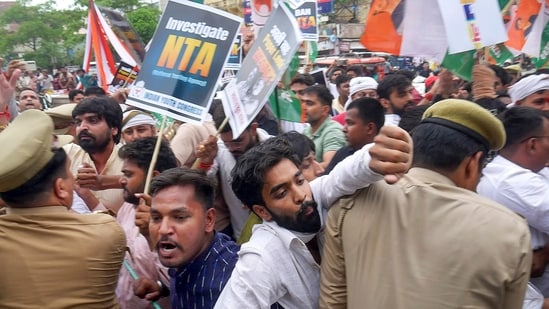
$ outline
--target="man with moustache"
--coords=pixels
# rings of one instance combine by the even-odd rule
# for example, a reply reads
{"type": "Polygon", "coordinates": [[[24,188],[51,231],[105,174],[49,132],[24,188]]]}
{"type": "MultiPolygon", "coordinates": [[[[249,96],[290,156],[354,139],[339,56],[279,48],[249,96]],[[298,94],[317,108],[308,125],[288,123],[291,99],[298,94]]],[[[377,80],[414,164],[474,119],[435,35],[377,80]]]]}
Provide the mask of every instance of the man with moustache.
{"type": "Polygon", "coordinates": [[[299,168],[299,163],[286,140],[276,137],[268,140],[244,153],[240,158],[232,173],[232,186],[238,198],[263,220],[262,224],[255,225],[251,239],[241,247],[238,261],[229,281],[220,296],[214,308],[268,308],[276,301],[285,308],[316,308],[318,304],[320,277],[320,266],[308,249],[308,244],[321,229],[327,209],[337,198],[384,178],[393,184],[398,178],[395,174],[404,173],[409,166],[411,147],[409,135],[398,127],[387,127],[376,139],[376,144],[362,149],[339,164],[330,175],[320,177],[310,183],[305,180],[299,168]]]}
{"type": "Polygon", "coordinates": [[[323,254],[320,308],[420,308],[424,309],[453,308],[521,308],[528,280],[532,255],[529,230],[524,219],[501,205],[482,197],[475,192],[489,150],[499,150],[505,143],[506,135],[501,121],[481,106],[473,102],[456,99],[447,99],[438,102],[426,110],[421,123],[414,128],[413,137],[414,150],[412,168],[393,186],[378,182],[338,201],[330,210],[326,220],[325,243],[323,254]]]}
{"type": "Polygon", "coordinates": [[[121,134],[122,112],[118,103],[108,96],[88,97],[74,107],[72,114],[76,127],[77,144],[68,144],[64,148],[71,160],[71,170],[76,177],[76,183],[75,190],[84,201],[87,207],[79,207],[72,210],[82,213],[87,213],[94,210],[100,203],[115,212],[119,209],[123,202],[122,190],[119,181],[122,161],[117,155],[119,148],[118,144],[121,134]]]}
{"type": "MultiPolygon", "coordinates": [[[[239,246],[227,236],[214,230],[216,212],[214,208],[215,180],[207,176],[201,171],[185,168],[174,168],[163,172],[152,180],[151,185],[152,201],[151,205],[149,229],[153,246],[157,252],[159,260],[164,266],[169,267],[170,283],[169,293],[172,309],[187,308],[212,308],[230,276],[238,257],[239,246]]],[[[150,300],[156,299],[161,295],[166,295],[169,290],[151,280],[141,279],[135,287],[135,294],[150,300]]]]}
{"type": "Polygon", "coordinates": [[[305,129],[303,134],[312,139],[315,145],[315,159],[324,168],[326,168],[337,151],[345,145],[345,140],[341,125],[333,120],[330,115],[333,97],[327,88],[321,85],[313,85],[303,90],[301,101],[302,110],[306,117],[306,121],[311,125],[305,129]]]}
{"type": "Polygon", "coordinates": [[[209,175],[213,175],[218,174],[220,180],[219,184],[223,198],[228,208],[230,219],[230,225],[221,227],[218,224],[217,229],[237,240],[249,215],[249,211],[235,195],[231,187],[231,179],[230,174],[238,158],[244,153],[254,146],[266,140],[271,137],[266,131],[258,127],[258,122],[253,122],[238,136],[233,136],[231,125],[226,124],[222,129],[221,126],[226,118],[221,102],[214,102],[215,106],[211,109],[216,128],[220,129],[219,138],[217,141],[217,154],[213,162],[202,161],[205,166],[212,165],[208,172],[209,175]]]}
{"type": "MultiPolygon", "coordinates": [[[[127,246],[129,250],[126,254],[126,260],[140,276],[156,281],[166,279],[167,271],[158,262],[157,254],[150,249],[149,241],[148,220],[140,217],[136,218],[136,210],[139,210],[140,214],[149,211],[150,207],[140,201],[139,197],[144,191],[146,177],[153,154],[156,142],[156,137],[143,137],[121,147],[117,154],[123,162],[122,173],[124,175],[120,178],[125,202],[118,211],[116,220],[125,230],[127,246]]],[[[146,308],[152,308],[150,302],[135,296],[133,292],[133,280],[126,268],[122,268],[120,274],[116,292],[121,308],[135,309],[146,308]]],[[[177,167],[177,161],[167,142],[161,141],[157,160],[153,173],[154,177],[165,170],[177,167]]],[[[159,303],[165,308],[169,304],[166,298],[159,303]]]]}
{"type": "Polygon", "coordinates": [[[389,74],[378,84],[377,92],[380,102],[385,110],[385,125],[389,125],[398,126],[401,116],[407,107],[413,106],[413,86],[410,80],[405,76],[401,74],[389,74]]]}
{"type": "Polygon", "coordinates": [[[29,109],[36,109],[41,110],[43,109],[38,93],[34,90],[30,88],[23,88],[20,93],[18,103],[19,101],[19,108],[21,112],[22,112],[29,109]]]}

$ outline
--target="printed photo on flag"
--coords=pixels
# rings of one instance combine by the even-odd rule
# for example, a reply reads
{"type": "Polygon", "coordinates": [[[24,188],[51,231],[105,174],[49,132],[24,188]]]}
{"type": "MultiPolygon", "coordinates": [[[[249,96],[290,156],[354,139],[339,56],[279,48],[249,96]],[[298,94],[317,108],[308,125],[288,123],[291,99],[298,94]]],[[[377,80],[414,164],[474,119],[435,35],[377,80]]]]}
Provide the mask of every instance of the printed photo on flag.
{"type": "Polygon", "coordinates": [[[505,43],[507,46],[520,51],[523,47],[526,41],[526,38],[530,33],[538,15],[541,5],[538,1],[520,1],[517,8],[516,12],[513,17],[508,28],[508,39],[505,43]]]}

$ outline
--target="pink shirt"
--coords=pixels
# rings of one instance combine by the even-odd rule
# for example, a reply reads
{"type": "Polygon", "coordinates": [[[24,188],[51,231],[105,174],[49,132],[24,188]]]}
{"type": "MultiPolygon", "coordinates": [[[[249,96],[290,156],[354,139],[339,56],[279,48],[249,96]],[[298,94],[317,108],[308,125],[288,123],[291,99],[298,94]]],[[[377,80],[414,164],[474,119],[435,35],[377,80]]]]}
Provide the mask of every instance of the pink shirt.
{"type": "MultiPolygon", "coordinates": [[[[136,213],[134,205],[129,203],[125,202],[118,211],[116,220],[122,227],[126,235],[127,246],[131,254],[126,251],[125,258],[140,277],[142,276],[154,280],[162,280],[164,284],[169,285],[169,278],[167,275],[167,268],[163,267],[160,263],[156,252],[150,250],[149,245],[145,237],[139,233],[139,229],[135,224],[135,217],[136,213]]],[[[134,295],[133,290],[133,280],[126,268],[122,266],[119,277],[116,292],[121,308],[134,309],[149,308],[153,308],[151,303],[134,295]]],[[[170,308],[169,298],[162,298],[158,303],[163,308],[170,308]]]]}

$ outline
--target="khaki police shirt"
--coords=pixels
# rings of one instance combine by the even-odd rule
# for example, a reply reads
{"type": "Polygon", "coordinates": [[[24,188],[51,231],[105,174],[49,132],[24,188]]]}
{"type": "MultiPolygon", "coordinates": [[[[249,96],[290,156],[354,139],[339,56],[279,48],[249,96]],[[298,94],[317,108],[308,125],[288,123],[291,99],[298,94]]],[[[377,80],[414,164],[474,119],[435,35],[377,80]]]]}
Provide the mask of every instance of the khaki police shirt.
{"type": "Polygon", "coordinates": [[[327,220],[325,244],[322,266],[320,308],[389,308],[393,309],[404,308],[521,308],[529,276],[531,261],[530,234],[525,220],[506,208],[471,191],[457,187],[449,178],[430,170],[414,168],[395,185],[379,182],[337,202],[330,211],[327,220]]]}
{"type": "Polygon", "coordinates": [[[9,208],[6,215],[0,216],[0,308],[6,309],[15,308],[91,308],[118,308],[115,292],[119,272],[125,252],[126,242],[124,232],[111,216],[103,214],[95,214],[83,215],[70,212],[64,206],[48,206],[43,207],[19,209],[9,208]]]}

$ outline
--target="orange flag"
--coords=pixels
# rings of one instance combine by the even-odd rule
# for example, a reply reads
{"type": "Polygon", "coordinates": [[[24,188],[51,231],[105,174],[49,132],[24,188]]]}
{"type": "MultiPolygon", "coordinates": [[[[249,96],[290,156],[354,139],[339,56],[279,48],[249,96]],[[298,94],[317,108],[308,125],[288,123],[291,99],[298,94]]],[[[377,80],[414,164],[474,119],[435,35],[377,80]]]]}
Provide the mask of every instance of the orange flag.
{"type": "Polygon", "coordinates": [[[374,0],[369,11],[366,23],[365,31],[361,38],[361,42],[363,46],[370,50],[390,53],[394,55],[399,55],[402,40],[402,36],[397,30],[402,22],[404,15],[404,1],[398,0],[374,0]]]}

